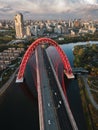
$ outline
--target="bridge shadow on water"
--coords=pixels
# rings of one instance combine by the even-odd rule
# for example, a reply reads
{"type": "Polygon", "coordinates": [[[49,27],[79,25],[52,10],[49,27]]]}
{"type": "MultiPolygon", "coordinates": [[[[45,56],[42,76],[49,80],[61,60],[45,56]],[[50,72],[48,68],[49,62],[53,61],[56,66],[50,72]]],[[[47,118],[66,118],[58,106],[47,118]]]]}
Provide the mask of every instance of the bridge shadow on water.
{"type": "Polygon", "coordinates": [[[82,104],[80,96],[80,92],[77,79],[78,78],[74,79],[67,79],[65,75],[64,77],[64,80],[67,87],[66,90],[69,104],[74,117],[77,124],[79,130],[87,130],[87,128],[84,115],[83,112],[82,104]]]}
{"type": "Polygon", "coordinates": [[[38,105],[38,101],[37,96],[34,96],[34,95],[24,80],[24,83],[21,83],[20,86],[25,95],[25,96],[29,98],[33,105],[32,111],[33,113],[32,117],[33,115],[32,126],[33,127],[29,126],[31,128],[29,129],[39,130],[39,118],[38,105]]]}
{"type": "Polygon", "coordinates": [[[33,94],[28,87],[26,83],[27,82],[24,82],[19,85],[22,90],[27,97],[33,102],[33,100],[37,100],[37,98],[35,98],[33,94]]]}

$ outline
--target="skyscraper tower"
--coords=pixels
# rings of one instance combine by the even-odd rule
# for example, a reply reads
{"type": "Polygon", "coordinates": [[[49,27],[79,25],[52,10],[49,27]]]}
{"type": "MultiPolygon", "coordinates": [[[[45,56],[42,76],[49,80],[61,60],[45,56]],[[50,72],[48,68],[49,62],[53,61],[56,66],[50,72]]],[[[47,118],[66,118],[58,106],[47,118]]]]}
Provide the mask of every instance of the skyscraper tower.
{"type": "Polygon", "coordinates": [[[24,30],[23,19],[23,15],[20,13],[19,13],[15,15],[14,19],[15,23],[16,37],[17,38],[23,38],[24,34],[24,30]]]}
{"type": "Polygon", "coordinates": [[[27,36],[31,36],[31,33],[30,26],[27,26],[26,29],[26,34],[27,36]]]}

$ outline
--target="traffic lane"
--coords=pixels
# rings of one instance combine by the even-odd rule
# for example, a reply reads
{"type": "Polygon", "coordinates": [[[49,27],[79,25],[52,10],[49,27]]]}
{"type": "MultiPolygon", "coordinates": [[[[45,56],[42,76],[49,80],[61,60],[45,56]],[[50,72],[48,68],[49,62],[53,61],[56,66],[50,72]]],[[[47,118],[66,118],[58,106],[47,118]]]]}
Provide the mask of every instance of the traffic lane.
{"type": "Polygon", "coordinates": [[[67,114],[65,107],[63,103],[63,101],[60,93],[55,79],[54,76],[53,71],[52,73],[52,68],[51,67],[48,59],[47,58],[46,54],[44,52],[44,61],[46,65],[47,72],[49,77],[51,89],[53,94],[54,104],[55,102],[55,108],[58,115],[60,126],[62,130],[65,130],[63,129],[67,130],[66,129],[71,130],[72,130],[72,128],[69,120],[67,114]],[[60,104],[61,101],[62,104],[60,104]]]}
{"type": "Polygon", "coordinates": [[[52,100],[53,100],[51,96],[50,88],[49,86],[49,82],[47,74],[44,63],[43,58],[42,50],[40,47],[38,51],[39,53],[38,52],[39,60],[38,58],[40,66],[39,70],[40,74],[41,88],[42,97],[43,105],[44,118],[45,126],[45,130],[51,130],[49,129],[54,130],[54,129],[58,130],[59,128],[56,115],[54,109],[54,105],[52,100]],[[51,105],[51,107],[48,107],[48,103],[52,104],[51,105]]]}
{"type": "Polygon", "coordinates": [[[66,129],[71,130],[72,128],[68,117],[67,114],[63,101],[60,93],[58,89],[58,87],[56,83],[55,81],[54,83],[55,79],[51,77],[53,76],[50,74],[51,85],[51,89],[53,93],[53,96],[56,110],[58,114],[60,125],[62,130],[66,129]]]}

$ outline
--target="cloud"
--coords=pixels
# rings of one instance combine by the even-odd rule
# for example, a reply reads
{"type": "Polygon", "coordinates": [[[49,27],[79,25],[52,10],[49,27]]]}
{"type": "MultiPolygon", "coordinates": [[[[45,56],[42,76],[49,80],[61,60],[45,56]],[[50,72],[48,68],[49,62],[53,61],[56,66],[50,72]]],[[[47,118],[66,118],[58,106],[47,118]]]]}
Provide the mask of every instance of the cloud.
{"type": "Polygon", "coordinates": [[[0,14],[1,18],[4,17],[13,17],[17,12],[21,12],[22,13],[28,17],[30,17],[29,18],[34,16],[35,17],[40,17],[44,18],[51,17],[55,18],[62,17],[85,17],[85,15],[91,15],[93,17],[98,17],[96,12],[98,12],[97,10],[98,8],[98,0],[0,0],[0,14]],[[6,15],[5,13],[6,11],[6,15]]]}
{"type": "Polygon", "coordinates": [[[4,6],[3,8],[0,8],[0,11],[3,12],[7,12],[7,13],[13,10],[12,9],[12,8],[8,6],[4,6]]]}

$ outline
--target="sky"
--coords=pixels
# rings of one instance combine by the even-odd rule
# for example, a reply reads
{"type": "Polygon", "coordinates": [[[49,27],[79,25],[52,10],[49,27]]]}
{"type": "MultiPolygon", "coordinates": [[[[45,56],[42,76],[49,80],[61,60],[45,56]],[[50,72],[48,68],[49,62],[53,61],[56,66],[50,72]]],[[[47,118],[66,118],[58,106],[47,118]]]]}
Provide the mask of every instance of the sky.
{"type": "Polygon", "coordinates": [[[0,19],[13,19],[14,15],[17,13],[21,13],[23,14],[25,19],[72,19],[76,18],[93,19],[98,19],[98,0],[0,0],[0,19]]]}

